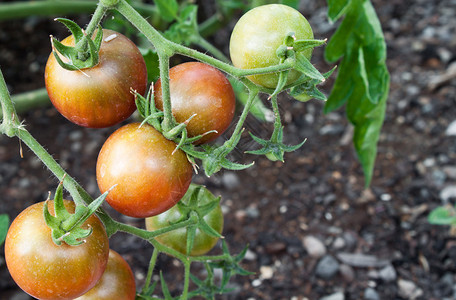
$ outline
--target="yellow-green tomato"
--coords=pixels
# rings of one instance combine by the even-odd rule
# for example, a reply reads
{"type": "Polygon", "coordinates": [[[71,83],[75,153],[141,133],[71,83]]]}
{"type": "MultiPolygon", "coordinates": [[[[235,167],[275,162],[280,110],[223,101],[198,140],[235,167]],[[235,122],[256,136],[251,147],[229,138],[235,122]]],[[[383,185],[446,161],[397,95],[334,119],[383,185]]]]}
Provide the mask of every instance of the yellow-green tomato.
{"type": "Polygon", "coordinates": [[[74,300],[98,300],[102,299],[117,300],[134,300],[136,296],[136,288],[134,275],[130,267],[120,254],[111,249],[110,248],[108,261],[106,269],[101,278],[94,287],[85,294],[74,300]]]}
{"type": "MultiPolygon", "coordinates": [[[[146,218],[146,230],[153,231],[166,227],[178,221],[184,214],[179,205],[175,205],[170,209],[161,214],[152,217],[146,218]]],[[[187,242],[187,228],[180,228],[160,235],[156,237],[156,240],[162,244],[171,248],[183,254],[186,254],[187,242]]],[[[197,229],[196,230],[193,247],[188,255],[195,256],[203,255],[208,252],[216,245],[218,238],[207,234],[197,229]]],[[[223,214],[219,203],[214,209],[204,216],[204,219],[208,225],[221,235],[223,228],[223,214]]],[[[198,194],[198,205],[201,206],[207,204],[216,199],[216,198],[210,191],[203,187],[202,186],[198,194]]],[[[189,189],[181,200],[185,204],[189,203],[191,195],[197,186],[198,185],[191,184],[189,189]]]]}
{"type": "MultiPolygon", "coordinates": [[[[234,66],[243,69],[248,69],[268,67],[278,64],[281,60],[277,57],[276,50],[282,45],[287,34],[294,33],[295,39],[313,39],[313,33],[310,25],[305,17],[298,11],[291,7],[280,4],[270,4],[257,7],[249,11],[240,18],[233,30],[230,41],[230,55],[234,66]]],[[[279,73],[270,73],[268,74],[255,75],[247,76],[251,81],[264,87],[271,88],[275,88],[278,83],[279,73]]],[[[299,72],[293,70],[289,72],[287,84],[291,84],[300,76],[299,72]]],[[[302,52],[309,60],[312,53],[312,49],[307,49],[302,52]]]]}

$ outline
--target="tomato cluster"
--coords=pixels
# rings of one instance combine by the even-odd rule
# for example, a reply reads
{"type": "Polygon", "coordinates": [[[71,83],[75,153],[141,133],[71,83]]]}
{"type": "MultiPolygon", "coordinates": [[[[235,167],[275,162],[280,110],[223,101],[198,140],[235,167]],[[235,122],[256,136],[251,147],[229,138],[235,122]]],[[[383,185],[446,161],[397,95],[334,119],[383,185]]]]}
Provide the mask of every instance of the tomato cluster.
{"type": "MultiPolygon", "coordinates": [[[[219,201],[207,190],[190,185],[193,173],[193,163],[174,141],[166,138],[157,126],[132,122],[121,127],[111,134],[100,150],[96,166],[96,178],[101,193],[109,192],[105,200],[116,210],[127,216],[146,219],[146,230],[163,230],[162,234],[155,237],[159,243],[183,254],[194,256],[203,255],[212,249],[219,239],[223,226],[223,216],[219,201]],[[191,226],[167,231],[163,229],[195,216],[199,217],[191,226]],[[198,207],[203,207],[204,213],[198,212],[198,207]]],[[[12,277],[23,290],[38,299],[135,299],[135,279],[130,268],[120,255],[110,249],[105,227],[96,215],[90,216],[81,228],[93,230],[81,245],[73,246],[63,243],[57,246],[43,215],[44,201],[28,207],[13,222],[8,232],[5,245],[5,259],[12,277]]],[[[72,62],[63,56],[58,59],[53,53],[49,57],[45,72],[46,87],[53,105],[64,117],[80,126],[98,128],[111,126],[126,120],[136,109],[134,91],[141,96],[146,92],[147,74],[145,62],[137,47],[125,35],[104,29],[98,63],[93,67],[74,71],[64,70],[59,61],[72,62]]],[[[220,70],[200,62],[187,62],[169,69],[169,91],[171,112],[176,122],[185,124],[188,137],[201,137],[194,142],[195,146],[214,141],[230,126],[235,113],[235,96],[231,84],[220,70]]],[[[282,43],[286,35],[293,31],[298,39],[310,39],[314,36],[307,20],[295,10],[283,5],[268,5],[249,11],[235,26],[230,43],[230,52],[234,66],[246,69],[272,66],[280,62],[275,51],[282,43]]],[[[278,74],[261,74],[247,77],[254,83],[270,88],[277,86],[278,74]]],[[[162,80],[155,82],[153,99],[158,110],[164,110],[162,80]]],[[[75,44],[73,35],[61,42],[68,47],[75,44]]],[[[65,200],[65,205],[71,213],[75,211],[75,203],[65,200]]],[[[298,72],[290,71],[288,81],[293,82],[298,76],[298,72]]],[[[304,54],[310,58],[311,49],[304,54]]],[[[55,214],[50,204],[50,214],[55,214]]]]}

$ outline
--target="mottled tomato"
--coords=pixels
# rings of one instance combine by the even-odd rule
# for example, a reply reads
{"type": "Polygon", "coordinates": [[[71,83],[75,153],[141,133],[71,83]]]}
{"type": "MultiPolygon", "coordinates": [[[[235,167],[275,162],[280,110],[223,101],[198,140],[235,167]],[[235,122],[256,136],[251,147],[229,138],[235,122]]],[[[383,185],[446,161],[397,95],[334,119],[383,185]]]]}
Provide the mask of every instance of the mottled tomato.
{"type": "Polygon", "coordinates": [[[140,127],[140,123],[133,123],[124,126],[115,131],[105,142],[99,154],[96,169],[97,182],[102,194],[116,185],[109,193],[106,200],[112,207],[121,213],[132,217],[143,218],[159,214],[176,204],[186,192],[190,184],[192,176],[192,168],[185,153],[181,150],[175,151],[177,145],[164,137],[150,125],[145,124],[140,127]]]}
{"type": "MultiPolygon", "coordinates": [[[[188,136],[192,137],[200,135],[215,129],[218,133],[212,133],[205,136],[196,142],[198,144],[206,143],[215,139],[223,133],[228,127],[233,119],[235,108],[235,95],[231,84],[222,72],[215,68],[206,64],[198,62],[188,62],[176,66],[170,69],[169,73],[170,83],[170,89],[172,112],[177,122],[182,123],[195,114],[196,114],[187,125],[188,136]]],[[[156,106],[162,111],[163,107],[161,85],[161,81],[159,79],[154,86],[156,106]]]]}
{"type": "MultiPolygon", "coordinates": [[[[146,218],[146,229],[150,231],[158,230],[178,221],[182,216],[184,214],[179,205],[175,205],[175,206],[161,214],[150,218],[146,218]]],[[[187,242],[187,228],[181,228],[160,235],[156,237],[158,242],[184,254],[186,254],[187,242]]],[[[218,240],[218,238],[207,234],[197,229],[195,235],[193,247],[190,253],[191,256],[195,256],[204,255],[214,247],[218,240]]],[[[216,231],[221,234],[222,233],[224,220],[220,204],[203,217],[206,223],[216,231]]],[[[210,191],[203,187],[200,188],[198,195],[198,205],[201,206],[215,200],[216,198],[210,191]]],[[[192,184],[185,196],[180,201],[188,205],[191,195],[197,186],[192,184]]]]}
{"type": "MultiPolygon", "coordinates": [[[[73,299],[85,293],[94,287],[103,274],[107,265],[109,250],[109,241],[104,226],[97,216],[93,215],[84,223],[83,228],[93,228],[93,233],[85,239],[85,243],[77,246],[70,246],[64,243],[59,246],[54,243],[51,236],[51,229],[46,225],[43,215],[44,202],[40,202],[29,207],[19,214],[9,228],[5,243],[5,258],[8,269],[12,277],[19,287],[32,296],[39,299],[73,299]]],[[[65,205],[70,212],[74,212],[74,202],[65,200],[65,205]]],[[[49,201],[48,205],[50,213],[54,215],[53,201],[49,201]]]]}
{"type": "MultiPolygon", "coordinates": [[[[70,71],[60,67],[53,54],[49,56],[45,70],[45,82],[48,94],[53,104],[62,115],[72,122],[85,127],[99,128],[112,126],[128,118],[136,110],[134,95],[129,91],[133,89],[141,94],[145,93],[147,82],[147,72],[144,60],[137,47],[125,36],[114,31],[104,29],[102,42],[99,54],[99,62],[96,66],[78,71],[70,71]]],[[[74,45],[74,36],[69,36],[61,42],[65,45],[74,45]]]]}
{"type": "MultiPolygon", "coordinates": [[[[290,32],[294,33],[296,39],[313,39],[313,33],[310,25],[305,17],[295,9],[285,5],[279,4],[271,4],[254,8],[242,16],[236,24],[233,30],[230,41],[230,55],[234,66],[244,69],[267,67],[275,65],[280,61],[276,54],[278,47],[283,44],[284,39],[290,32]]],[[[248,76],[251,81],[262,86],[269,88],[275,88],[278,82],[278,73],[265,74],[248,76]]],[[[287,83],[290,84],[300,76],[299,72],[293,70],[288,73],[288,79],[287,83]]],[[[309,60],[311,56],[312,49],[302,51],[309,60]]]]}
{"type": "Polygon", "coordinates": [[[136,295],[136,288],[134,275],[130,267],[120,254],[111,249],[109,252],[109,257],[106,269],[101,278],[95,286],[85,294],[80,297],[76,298],[76,300],[98,300],[102,299],[117,300],[134,300],[136,295]]]}

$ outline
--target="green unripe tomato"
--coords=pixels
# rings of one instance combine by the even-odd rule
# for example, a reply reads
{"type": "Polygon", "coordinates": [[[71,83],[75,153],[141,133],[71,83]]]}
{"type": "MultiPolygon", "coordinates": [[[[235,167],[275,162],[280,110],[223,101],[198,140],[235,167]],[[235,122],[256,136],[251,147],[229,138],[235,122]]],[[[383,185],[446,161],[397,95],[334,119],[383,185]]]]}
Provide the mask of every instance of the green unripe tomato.
{"type": "MultiPolygon", "coordinates": [[[[175,205],[170,209],[161,214],[152,217],[146,218],[146,230],[153,231],[166,227],[176,222],[181,218],[183,214],[179,208],[179,205],[175,205]]],[[[180,228],[157,236],[156,240],[160,243],[173,249],[183,254],[186,254],[187,242],[187,228],[180,228]]],[[[196,230],[193,247],[188,255],[195,256],[204,255],[212,249],[218,241],[217,237],[211,236],[197,229],[196,230]]],[[[216,207],[203,217],[207,224],[217,232],[221,234],[223,227],[223,214],[219,203],[216,207]]],[[[201,206],[207,204],[216,199],[216,198],[210,191],[203,187],[202,186],[198,194],[198,205],[201,206]]],[[[197,185],[191,184],[188,191],[181,200],[184,204],[188,204],[191,196],[197,185]]]]}
{"type": "MultiPolygon", "coordinates": [[[[267,67],[278,64],[280,60],[277,56],[276,50],[282,45],[287,34],[294,33],[296,39],[313,39],[313,33],[310,25],[307,20],[300,12],[289,6],[278,4],[271,4],[254,8],[242,16],[235,26],[232,33],[230,41],[230,55],[234,66],[243,69],[247,69],[267,67]]],[[[278,82],[279,73],[269,73],[271,74],[252,75],[247,77],[253,82],[264,87],[271,88],[275,88],[278,82]]],[[[288,75],[287,85],[293,82],[301,75],[297,71],[291,70],[288,75]]],[[[302,52],[306,58],[310,59],[312,53],[312,49],[307,49],[302,52]]]]}

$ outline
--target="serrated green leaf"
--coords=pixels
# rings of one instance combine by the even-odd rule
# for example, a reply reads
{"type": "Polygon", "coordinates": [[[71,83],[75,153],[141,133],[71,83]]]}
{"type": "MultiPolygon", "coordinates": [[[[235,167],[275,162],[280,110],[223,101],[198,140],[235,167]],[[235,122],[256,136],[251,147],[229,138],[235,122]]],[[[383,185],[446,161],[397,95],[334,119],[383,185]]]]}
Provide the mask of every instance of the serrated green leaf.
{"type": "Polygon", "coordinates": [[[428,216],[428,221],[430,224],[441,225],[452,225],[456,224],[456,217],[454,214],[453,208],[451,207],[440,206],[431,211],[429,215],[428,216]]]}
{"type": "Polygon", "coordinates": [[[327,0],[328,4],[328,16],[331,22],[334,22],[341,17],[344,13],[350,2],[350,0],[327,0]]]}
{"type": "Polygon", "coordinates": [[[178,17],[178,12],[179,6],[177,1],[175,0],[156,0],[154,1],[157,7],[160,16],[166,21],[170,22],[177,19],[178,17]]]}
{"type": "Polygon", "coordinates": [[[0,217],[0,245],[2,245],[6,238],[7,233],[9,226],[9,216],[6,214],[1,214],[0,217]]]}
{"type": "Polygon", "coordinates": [[[358,2],[362,0],[353,0],[347,10],[347,13],[344,19],[336,31],[331,37],[325,49],[325,59],[329,62],[333,63],[346,54],[348,47],[348,43],[350,39],[353,39],[352,35],[354,34],[355,28],[359,27],[358,20],[361,15],[362,15],[361,6],[358,2]]]}
{"type": "Polygon", "coordinates": [[[386,54],[386,47],[380,23],[370,2],[366,0],[352,0],[342,9],[343,3],[336,1],[328,1],[328,4],[338,6],[330,8],[333,17],[343,10],[346,14],[345,18],[325,49],[325,58],[331,62],[337,61],[340,57],[344,57],[341,64],[336,81],[324,109],[326,113],[347,104],[347,117],[355,127],[354,132],[353,142],[364,171],[366,186],[370,184],[377,151],[377,144],[384,118],[389,87],[389,74],[385,64],[386,54]]]}

